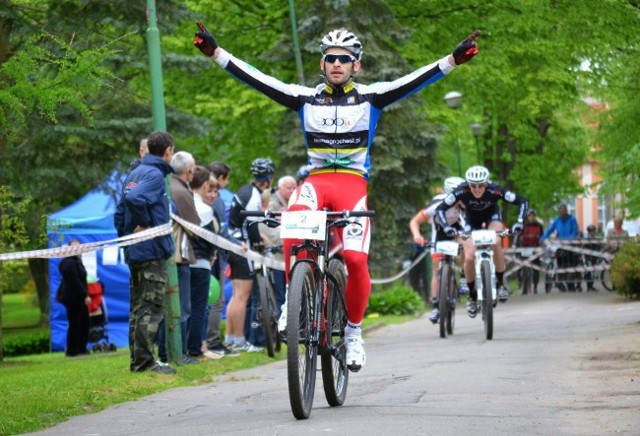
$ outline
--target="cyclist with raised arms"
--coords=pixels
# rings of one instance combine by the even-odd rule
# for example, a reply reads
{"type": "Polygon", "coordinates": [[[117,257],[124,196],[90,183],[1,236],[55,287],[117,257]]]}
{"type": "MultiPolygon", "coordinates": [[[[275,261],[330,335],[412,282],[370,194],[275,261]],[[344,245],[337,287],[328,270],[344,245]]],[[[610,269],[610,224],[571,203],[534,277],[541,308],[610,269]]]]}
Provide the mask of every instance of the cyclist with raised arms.
{"type": "MultiPolygon", "coordinates": [[[[489,170],[483,166],[473,166],[466,171],[465,176],[466,182],[457,187],[437,208],[437,214],[441,221],[445,223],[447,210],[461,201],[465,207],[466,230],[491,229],[502,232],[503,225],[497,202],[502,200],[519,206],[517,222],[512,226],[512,233],[521,233],[528,206],[527,199],[494,183],[489,180],[489,170]]],[[[467,314],[473,319],[477,313],[477,291],[475,285],[475,247],[470,237],[463,242],[465,256],[464,263],[464,270],[469,290],[470,300],[467,304],[467,314]]],[[[505,263],[500,238],[496,238],[496,244],[492,245],[493,250],[498,291],[498,299],[504,303],[509,297],[509,293],[503,282],[505,263]]],[[[443,231],[451,237],[457,235],[457,230],[449,225],[443,231]]]]}
{"type": "MultiPolygon", "coordinates": [[[[446,222],[443,226],[436,215],[436,209],[440,205],[447,195],[451,194],[460,184],[466,181],[459,177],[450,177],[445,179],[444,184],[444,193],[434,196],[426,208],[421,209],[412,219],[409,225],[415,245],[424,246],[426,241],[422,236],[420,232],[420,226],[431,220],[431,235],[430,242],[434,244],[439,241],[456,239],[444,233],[444,226],[450,226],[455,228],[460,231],[464,228],[464,212],[460,202],[453,207],[448,209],[445,214],[446,218],[446,222]]],[[[433,309],[429,317],[430,321],[435,325],[439,320],[439,283],[438,270],[439,260],[445,256],[435,252],[435,247],[431,248],[432,269],[431,292],[431,300],[433,309]]]]}
{"type": "MultiPolygon", "coordinates": [[[[320,43],[321,58],[319,65],[326,82],[315,87],[284,83],[263,73],[219,47],[213,36],[198,22],[199,31],[195,35],[194,45],[232,75],[284,106],[297,112],[301,121],[307,149],[309,176],[297,190],[290,210],[319,210],[325,208],[336,210],[367,210],[367,182],[370,166],[370,150],[378,120],[384,108],[440,79],[459,65],[468,61],[478,53],[476,39],[481,32],[476,31],[460,43],[451,54],[396,80],[365,85],[354,83],[353,78],[361,69],[362,44],[357,36],[345,29],[337,29],[325,34],[320,43]]],[[[360,326],[368,303],[371,285],[367,263],[370,239],[370,226],[368,218],[359,218],[359,225],[353,224],[340,231],[343,241],[345,262],[349,273],[346,288],[346,303],[348,322],[346,330],[346,357],[349,370],[358,371],[366,362],[360,326]]],[[[286,268],[289,272],[289,250],[294,240],[284,240],[286,268]]]]}

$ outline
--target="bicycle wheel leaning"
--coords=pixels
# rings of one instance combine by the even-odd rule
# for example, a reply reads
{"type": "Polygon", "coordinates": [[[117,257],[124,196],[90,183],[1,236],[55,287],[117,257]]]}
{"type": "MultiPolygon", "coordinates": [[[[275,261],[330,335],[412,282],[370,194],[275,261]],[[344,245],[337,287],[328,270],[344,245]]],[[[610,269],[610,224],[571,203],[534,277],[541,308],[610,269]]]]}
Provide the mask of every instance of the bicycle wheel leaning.
{"type": "Polygon", "coordinates": [[[259,275],[256,277],[258,286],[259,304],[260,306],[258,310],[260,321],[264,332],[265,340],[265,347],[270,358],[274,357],[276,351],[279,351],[280,345],[278,340],[279,336],[277,324],[277,320],[275,317],[276,303],[274,300],[275,296],[270,284],[265,277],[259,275]]]}
{"type": "Polygon", "coordinates": [[[287,341],[287,364],[289,395],[292,412],[297,419],[307,419],[311,411],[315,388],[318,346],[312,342],[313,328],[313,319],[315,287],[316,285],[312,266],[305,261],[296,265],[293,271],[288,292],[287,321],[286,337],[287,341]]]}
{"type": "Polygon", "coordinates": [[[481,264],[481,274],[483,298],[482,307],[482,311],[484,326],[485,336],[487,340],[491,340],[493,336],[493,303],[492,286],[491,267],[488,260],[483,260],[481,264]]]}
{"type": "MultiPolygon", "coordinates": [[[[606,290],[610,292],[613,291],[614,287],[611,278],[610,274],[610,270],[611,269],[607,268],[600,273],[600,280],[603,286],[606,290]]],[[[609,265],[608,261],[603,259],[600,263],[609,265]]]]}
{"type": "Polygon", "coordinates": [[[337,259],[330,259],[327,269],[327,278],[328,294],[326,308],[326,322],[321,350],[321,366],[324,390],[327,401],[330,406],[341,406],[345,401],[348,385],[349,371],[346,365],[346,349],[344,341],[344,330],[347,323],[347,319],[344,295],[344,291],[346,284],[346,272],[343,262],[337,259]]]}
{"type": "Polygon", "coordinates": [[[446,338],[447,332],[447,320],[449,316],[448,300],[449,296],[449,291],[451,279],[451,269],[449,264],[445,263],[444,262],[440,270],[439,285],[439,292],[438,296],[439,300],[439,329],[441,338],[446,338]]]}

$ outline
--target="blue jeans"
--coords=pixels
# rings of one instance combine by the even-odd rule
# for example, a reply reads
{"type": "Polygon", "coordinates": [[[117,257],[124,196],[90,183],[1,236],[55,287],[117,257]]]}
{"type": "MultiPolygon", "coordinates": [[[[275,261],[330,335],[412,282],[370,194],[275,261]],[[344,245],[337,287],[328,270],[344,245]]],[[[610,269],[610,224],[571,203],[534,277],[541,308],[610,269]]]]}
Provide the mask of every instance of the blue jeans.
{"type": "Polygon", "coordinates": [[[251,295],[247,307],[247,314],[245,322],[245,336],[248,342],[257,346],[265,346],[265,338],[264,331],[261,324],[257,319],[257,309],[259,298],[257,280],[254,280],[251,295]]]}
{"type": "Polygon", "coordinates": [[[189,327],[187,337],[187,346],[188,354],[194,356],[201,355],[202,342],[204,338],[203,331],[207,325],[206,309],[211,275],[210,270],[202,268],[191,268],[191,297],[190,301],[191,309],[191,316],[189,320],[189,327]]]}
{"type": "Polygon", "coordinates": [[[187,354],[187,335],[191,312],[191,269],[188,264],[178,264],[177,266],[181,313],[180,318],[182,345],[183,354],[187,354]]]}
{"type": "Polygon", "coordinates": [[[277,308],[279,312],[280,309],[285,302],[286,292],[286,287],[285,272],[278,270],[274,270],[272,271],[277,304],[277,308]]]}

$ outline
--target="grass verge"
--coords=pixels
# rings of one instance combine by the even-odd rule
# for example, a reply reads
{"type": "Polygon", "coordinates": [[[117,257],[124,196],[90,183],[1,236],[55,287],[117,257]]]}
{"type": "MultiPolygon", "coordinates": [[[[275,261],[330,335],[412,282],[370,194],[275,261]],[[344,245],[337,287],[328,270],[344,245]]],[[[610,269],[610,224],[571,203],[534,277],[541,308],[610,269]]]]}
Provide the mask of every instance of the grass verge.
{"type": "MultiPolygon", "coordinates": [[[[95,353],[87,356],[71,358],[65,357],[64,353],[56,353],[9,358],[0,363],[0,403],[2,407],[2,418],[0,422],[0,435],[12,435],[35,431],[50,427],[73,416],[97,412],[113,405],[138,399],[142,397],[176,387],[194,386],[215,381],[217,377],[232,372],[274,362],[264,353],[243,353],[238,357],[204,362],[200,364],[180,366],[176,375],[165,375],[153,373],[132,373],[128,370],[129,364],[128,349],[110,353],[95,353]]],[[[401,323],[416,318],[412,316],[377,316],[373,314],[363,321],[363,327],[367,329],[382,325],[401,323]]],[[[286,358],[286,346],[276,357],[278,361],[286,358]]]]}

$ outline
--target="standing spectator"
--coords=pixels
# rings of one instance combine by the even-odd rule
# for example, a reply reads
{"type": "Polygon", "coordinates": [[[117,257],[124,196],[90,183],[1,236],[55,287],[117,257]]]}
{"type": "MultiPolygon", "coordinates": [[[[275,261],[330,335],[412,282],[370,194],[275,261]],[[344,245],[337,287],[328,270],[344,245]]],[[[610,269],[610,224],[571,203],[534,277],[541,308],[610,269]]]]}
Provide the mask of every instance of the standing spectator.
{"type": "MultiPolygon", "coordinates": [[[[600,239],[596,233],[596,226],[592,224],[587,227],[587,234],[584,238],[590,241],[589,243],[582,245],[586,249],[596,251],[602,251],[602,244],[600,243],[600,239]]],[[[589,270],[585,272],[585,277],[587,285],[587,291],[595,291],[594,284],[594,276],[595,272],[589,270]]],[[[597,264],[599,260],[597,256],[585,254],[585,258],[587,269],[597,264]]]]}
{"type": "Polygon", "coordinates": [[[130,165],[128,172],[132,171],[135,168],[139,165],[140,165],[142,157],[148,153],[149,151],[148,147],[147,138],[144,138],[140,140],[140,141],[138,149],[139,158],[133,160],[130,165]]]}
{"type": "MultiPolygon", "coordinates": [[[[541,244],[541,238],[544,232],[543,227],[537,219],[537,214],[535,209],[529,209],[525,223],[521,234],[517,238],[515,245],[519,247],[539,247],[541,244]]],[[[533,268],[533,290],[534,294],[537,294],[537,288],[540,274],[539,270],[533,268]]],[[[540,261],[538,257],[532,263],[535,265],[540,265],[540,261]]],[[[527,290],[523,290],[524,293],[527,290]]]]}
{"type": "MultiPolygon", "coordinates": [[[[211,277],[211,267],[215,257],[215,246],[201,237],[195,236],[192,243],[196,262],[190,265],[191,271],[191,293],[190,297],[191,311],[187,336],[187,352],[189,357],[201,361],[207,359],[202,350],[202,344],[207,321],[206,317],[208,296],[211,277]]],[[[209,195],[211,174],[208,169],[202,166],[196,166],[190,185],[194,197],[195,207],[200,219],[200,227],[214,233],[219,233],[219,223],[214,218],[214,212],[210,204],[205,203],[205,198],[209,195]]],[[[210,356],[215,359],[222,356],[210,356]]]]}
{"type": "Polygon", "coordinates": [[[620,215],[614,219],[614,227],[608,230],[606,236],[606,243],[605,247],[608,252],[614,253],[619,250],[621,245],[625,243],[629,239],[629,235],[628,231],[623,229],[623,219],[620,215]]]}
{"type": "MultiPolygon", "coordinates": [[[[579,235],[579,230],[577,220],[573,216],[569,214],[566,204],[561,204],[558,208],[559,216],[554,220],[541,237],[542,242],[555,231],[557,239],[562,240],[568,240],[577,239],[579,235]]],[[[577,258],[576,253],[566,250],[558,249],[556,255],[557,256],[558,268],[562,268],[575,267],[577,263],[577,258]]],[[[558,283],[559,290],[565,293],[566,289],[562,282],[567,281],[567,274],[561,274],[558,283]]],[[[569,291],[573,291],[577,288],[573,280],[568,280],[567,285],[569,291]]],[[[577,287],[581,286],[578,281],[577,287]]]]}
{"type": "MultiPolygon", "coordinates": [[[[192,239],[188,232],[176,223],[174,229],[176,248],[175,256],[177,267],[178,276],[181,314],[180,319],[182,342],[183,363],[197,363],[198,361],[189,357],[187,351],[187,335],[191,313],[191,270],[190,265],[196,262],[192,244],[192,239]]],[[[171,160],[171,166],[174,172],[170,177],[171,197],[177,209],[177,215],[189,222],[196,225],[200,225],[200,218],[196,209],[193,193],[188,185],[192,181],[195,170],[195,160],[191,154],[182,150],[174,154],[171,160]]],[[[163,348],[165,341],[161,339],[159,348],[163,348]]]]}
{"type": "MultiPolygon", "coordinates": [[[[87,347],[89,327],[89,318],[88,305],[92,302],[88,295],[87,274],[83,264],[81,255],[71,255],[60,260],[59,269],[61,276],[61,281],[56,296],[56,300],[65,306],[68,321],[68,325],[65,355],[71,357],[85,354],[89,354],[87,347]]],[[[78,239],[74,239],[69,242],[69,247],[79,245],[78,239]]]]}
{"type": "MultiPolygon", "coordinates": [[[[130,371],[144,371],[149,370],[162,373],[175,373],[175,369],[155,361],[153,345],[163,313],[165,290],[168,279],[166,260],[173,254],[175,246],[171,235],[165,235],[124,247],[125,260],[130,270],[130,306],[129,329],[130,371]]],[[[119,237],[136,233],[146,229],[165,224],[170,221],[170,205],[165,190],[164,177],[173,171],[169,163],[173,155],[174,145],[174,138],[168,132],[153,132],[148,138],[149,153],[142,158],[141,164],[132,170],[126,177],[121,197],[114,215],[114,223],[119,237]]]]}
{"type": "MultiPolygon", "coordinates": [[[[223,356],[235,357],[240,355],[237,350],[232,350],[224,345],[221,331],[222,313],[226,302],[224,290],[225,286],[225,277],[224,272],[228,256],[227,250],[218,249],[216,260],[212,269],[212,273],[218,280],[220,288],[220,295],[216,302],[212,305],[208,318],[208,326],[206,339],[208,351],[223,356]]],[[[227,214],[225,202],[218,193],[228,185],[231,173],[231,167],[225,163],[214,161],[208,167],[217,183],[217,192],[218,194],[212,204],[214,214],[220,225],[220,236],[238,245],[242,244],[229,233],[227,214]]]]}
{"type": "MultiPolygon", "coordinates": [[[[253,219],[244,217],[240,215],[241,210],[258,211],[262,209],[262,191],[270,188],[275,167],[271,159],[259,158],[252,161],[251,170],[254,179],[248,184],[240,188],[234,196],[229,216],[229,228],[232,235],[247,245],[259,243],[262,241],[257,225],[248,225],[253,219]]],[[[233,288],[233,293],[227,308],[227,330],[226,341],[232,349],[248,351],[259,351],[260,344],[246,344],[244,329],[247,312],[247,305],[251,295],[255,276],[255,272],[252,261],[235,253],[230,253],[228,259],[231,270],[231,276],[233,288]]]]}

